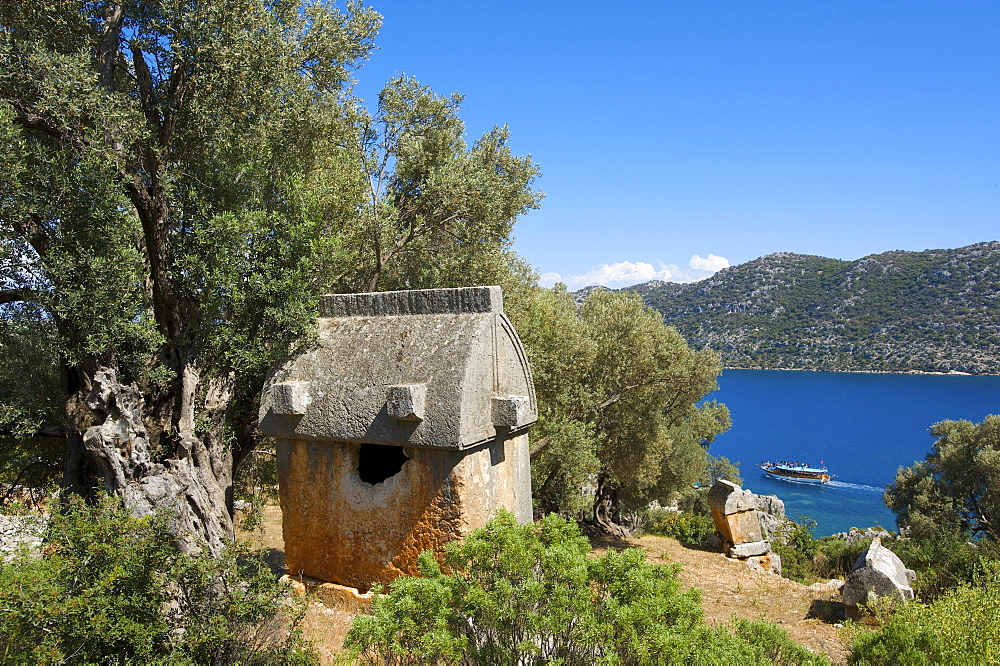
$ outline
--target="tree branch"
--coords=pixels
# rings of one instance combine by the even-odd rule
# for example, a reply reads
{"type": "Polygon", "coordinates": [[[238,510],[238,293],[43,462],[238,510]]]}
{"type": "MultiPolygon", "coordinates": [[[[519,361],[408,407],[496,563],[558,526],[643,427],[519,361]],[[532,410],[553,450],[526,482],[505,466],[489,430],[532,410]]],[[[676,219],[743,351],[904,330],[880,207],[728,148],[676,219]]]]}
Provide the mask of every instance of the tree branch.
{"type": "Polygon", "coordinates": [[[9,303],[20,302],[37,302],[38,292],[34,290],[25,288],[0,290],[0,305],[9,303]]]}
{"type": "Polygon", "coordinates": [[[105,23],[96,56],[101,86],[106,92],[113,92],[115,85],[116,63],[118,55],[118,48],[124,15],[120,2],[108,6],[105,16],[105,23]]]}
{"type": "Polygon", "coordinates": [[[139,94],[140,104],[144,115],[151,128],[155,129],[157,134],[162,137],[163,127],[161,117],[156,105],[151,74],[142,51],[135,43],[130,45],[139,94]]]}
{"type": "Polygon", "coordinates": [[[47,253],[50,237],[41,220],[37,215],[30,215],[27,219],[14,221],[13,226],[18,233],[25,239],[39,257],[43,258],[47,253]]]}
{"type": "Polygon", "coordinates": [[[67,128],[61,127],[52,119],[43,115],[27,110],[19,101],[3,97],[2,101],[11,107],[15,112],[14,121],[25,130],[43,134],[61,143],[66,143],[78,147],[86,146],[86,141],[81,137],[67,128]]]}
{"type": "Polygon", "coordinates": [[[181,62],[175,62],[168,85],[168,103],[163,113],[163,122],[160,137],[161,147],[167,148],[171,141],[176,126],[177,118],[176,110],[181,107],[186,93],[189,70],[181,62]]]}
{"type": "Polygon", "coordinates": [[[546,436],[535,443],[532,447],[529,452],[529,458],[533,458],[549,444],[552,437],[546,436]]]}
{"type": "MultiPolygon", "coordinates": [[[[575,420],[594,412],[599,413],[608,407],[621,400],[628,391],[670,381],[670,378],[659,378],[648,381],[629,385],[622,388],[610,397],[595,407],[583,412],[576,413],[568,417],[569,420],[575,420]]],[[[536,442],[529,451],[529,458],[533,458],[550,444],[552,438],[547,436],[536,442]]]]}
{"type": "Polygon", "coordinates": [[[644,382],[625,386],[605,401],[592,410],[599,412],[611,405],[621,400],[628,391],[670,381],[670,378],[659,378],[644,382]]]}

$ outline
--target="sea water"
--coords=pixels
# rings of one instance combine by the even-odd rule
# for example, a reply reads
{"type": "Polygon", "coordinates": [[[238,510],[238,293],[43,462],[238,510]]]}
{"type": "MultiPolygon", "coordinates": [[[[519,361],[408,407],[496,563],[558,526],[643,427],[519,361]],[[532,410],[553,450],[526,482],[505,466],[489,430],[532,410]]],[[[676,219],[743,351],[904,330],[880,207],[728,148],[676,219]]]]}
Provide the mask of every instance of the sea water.
{"type": "Polygon", "coordinates": [[[789,518],[805,516],[817,521],[815,536],[878,525],[891,530],[896,528],[894,515],[886,508],[881,498],[886,485],[893,482],[897,469],[923,459],[931,449],[934,439],[928,432],[931,425],[943,420],[967,419],[979,423],[988,415],[1000,413],[1000,377],[944,375],[878,374],[759,370],[725,370],[719,380],[720,389],[707,397],[728,405],[734,423],[730,431],[717,437],[709,452],[739,463],[744,486],[759,494],[774,494],[784,500],[789,518]],[[810,485],[766,478],[758,462],[783,460],[826,465],[833,477],[829,484],[810,485]]]}

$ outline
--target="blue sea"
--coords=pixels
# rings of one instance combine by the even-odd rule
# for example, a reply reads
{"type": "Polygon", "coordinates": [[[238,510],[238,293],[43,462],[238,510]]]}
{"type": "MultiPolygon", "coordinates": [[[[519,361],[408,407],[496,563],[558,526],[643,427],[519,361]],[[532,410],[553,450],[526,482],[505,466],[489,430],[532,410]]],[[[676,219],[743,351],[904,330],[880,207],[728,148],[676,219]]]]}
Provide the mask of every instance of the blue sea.
{"type": "Polygon", "coordinates": [[[708,397],[729,406],[733,428],[716,439],[709,452],[739,463],[744,486],[759,494],[775,494],[784,500],[789,518],[807,516],[817,521],[815,536],[823,536],[857,527],[878,525],[894,531],[895,518],[881,500],[884,487],[893,481],[897,469],[924,458],[935,440],[928,434],[930,425],[946,419],[980,422],[988,415],[1000,413],[1000,377],[845,373],[762,370],[725,370],[719,380],[720,389],[708,397]],[[769,479],[756,465],[765,460],[788,460],[817,464],[823,461],[834,477],[829,484],[815,486],[769,479]]]}

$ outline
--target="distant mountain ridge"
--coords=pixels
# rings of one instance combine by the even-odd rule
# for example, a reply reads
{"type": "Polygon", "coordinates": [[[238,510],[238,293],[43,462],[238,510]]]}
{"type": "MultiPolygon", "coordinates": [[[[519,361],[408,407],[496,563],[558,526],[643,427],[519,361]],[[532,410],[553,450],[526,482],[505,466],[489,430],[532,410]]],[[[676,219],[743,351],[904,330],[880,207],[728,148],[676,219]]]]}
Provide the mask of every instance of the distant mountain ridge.
{"type": "Polygon", "coordinates": [[[893,251],[849,261],[789,253],[776,253],[723,270],[697,283],[683,284],[655,281],[627,288],[638,293],[695,346],[719,350],[726,366],[842,371],[933,372],[965,372],[975,374],[1000,374],[1000,242],[991,241],[956,249],[927,250],[921,252],[893,251]]]}

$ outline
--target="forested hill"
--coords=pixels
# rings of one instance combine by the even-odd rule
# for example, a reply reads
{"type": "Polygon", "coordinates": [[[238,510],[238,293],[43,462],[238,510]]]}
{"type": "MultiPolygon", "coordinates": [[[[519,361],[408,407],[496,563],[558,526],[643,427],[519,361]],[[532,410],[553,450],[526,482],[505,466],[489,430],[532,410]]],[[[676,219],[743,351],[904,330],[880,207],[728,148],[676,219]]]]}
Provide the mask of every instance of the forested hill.
{"type": "Polygon", "coordinates": [[[800,368],[823,370],[922,371],[1000,374],[1000,242],[993,241],[956,249],[916,252],[894,251],[850,261],[781,252],[723,270],[709,278],[693,284],[651,282],[628,288],[637,292],[697,347],[707,346],[721,352],[726,367],[800,368]]]}

